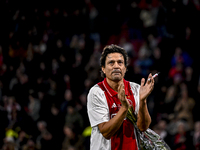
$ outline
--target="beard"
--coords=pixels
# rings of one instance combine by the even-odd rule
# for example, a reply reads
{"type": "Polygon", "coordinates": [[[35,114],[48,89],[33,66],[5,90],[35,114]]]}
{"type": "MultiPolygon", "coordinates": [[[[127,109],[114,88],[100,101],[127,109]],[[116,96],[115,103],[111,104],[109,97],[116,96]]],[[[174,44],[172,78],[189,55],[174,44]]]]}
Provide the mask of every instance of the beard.
{"type": "Polygon", "coordinates": [[[111,77],[113,81],[121,81],[123,77],[122,75],[112,75],[112,77],[111,77]]]}
{"type": "Polygon", "coordinates": [[[123,71],[116,69],[112,71],[111,75],[111,79],[116,82],[121,81],[123,78],[124,77],[122,72],[123,71]]]}

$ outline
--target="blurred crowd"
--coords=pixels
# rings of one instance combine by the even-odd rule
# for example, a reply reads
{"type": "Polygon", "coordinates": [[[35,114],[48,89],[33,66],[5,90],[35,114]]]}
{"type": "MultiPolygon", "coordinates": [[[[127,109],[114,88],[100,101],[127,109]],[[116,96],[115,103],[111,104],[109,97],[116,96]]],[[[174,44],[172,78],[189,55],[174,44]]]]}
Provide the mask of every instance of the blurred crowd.
{"type": "Polygon", "coordinates": [[[140,84],[141,77],[147,78],[148,74],[160,72],[159,76],[155,78],[155,87],[148,99],[148,107],[152,120],[150,128],[160,135],[173,150],[200,149],[200,76],[198,51],[199,47],[200,24],[198,20],[200,16],[200,0],[140,0],[116,1],[96,0],[50,1],[1,0],[0,5],[0,15],[1,19],[0,34],[0,150],[89,150],[89,146],[91,130],[87,114],[87,95],[90,88],[95,84],[103,80],[100,76],[100,56],[104,46],[110,44],[116,44],[122,47],[127,51],[129,58],[129,64],[125,79],[140,84]]]}

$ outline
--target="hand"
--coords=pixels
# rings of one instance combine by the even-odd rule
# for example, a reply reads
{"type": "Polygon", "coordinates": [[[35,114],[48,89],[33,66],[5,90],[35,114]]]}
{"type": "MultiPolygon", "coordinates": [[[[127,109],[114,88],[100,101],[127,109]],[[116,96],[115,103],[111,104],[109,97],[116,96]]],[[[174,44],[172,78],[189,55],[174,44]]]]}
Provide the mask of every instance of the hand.
{"type": "Polygon", "coordinates": [[[126,98],[124,87],[124,84],[122,83],[121,82],[118,88],[118,97],[121,102],[122,106],[128,109],[129,107],[129,103],[127,99],[126,98]]]}
{"type": "Polygon", "coordinates": [[[146,84],[143,83],[145,83],[145,79],[143,78],[142,77],[140,91],[139,92],[140,96],[140,100],[143,100],[144,101],[149,95],[152,91],[154,87],[154,79],[152,78],[152,74],[150,73],[147,80],[146,84]],[[151,79],[152,80],[148,81],[149,77],[151,79]]]}

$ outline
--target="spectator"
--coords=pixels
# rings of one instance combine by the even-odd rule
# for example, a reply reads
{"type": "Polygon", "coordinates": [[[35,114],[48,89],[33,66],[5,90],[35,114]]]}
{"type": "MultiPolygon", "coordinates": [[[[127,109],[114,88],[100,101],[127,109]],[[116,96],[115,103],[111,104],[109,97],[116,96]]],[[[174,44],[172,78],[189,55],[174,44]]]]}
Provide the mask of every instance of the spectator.
{"type": "Polygon", "coordinates": [[[98,79],[98,75],[99,75],[98,73],[100,69],[99,66],[99,61],[98,61],[100,58],[99,52],[94,52],[91,56],[89,61],[85,67],[85,71],[87,72],[87,76],[88,78],[93,80],[93,81],[97,79],[98,79]]]}
{"type": "Polygon", "coordinates": [[[39,116],[40,106],[40,102],[37,98],[36,100],[35,94],[33,90],[30,90],[29,95],[28,111],[29,112],[27,112],[33,120],[35,122],[37,122],[38,118],[39,120],[40,114],[39,116]]]}
{"type": "Polygon", "coordinates": [[[181,94],[176,103],[175,108],[174,106],[174,111],[176,116],[178,120],[182,119],[186,120],[186,121],[188,125],[189,130],[192,130],[194,125],[193,122],[193,114],[192,114],[194,106],[195,106],[195,102],[194,99],[188,96],[188,91],[186,86],[185,88],[185,84],[182,90],[181,88],[181,94]]]}
{"type": "Polygon", "coordinates": [[[151,58],[153,63],[150,69],[151,70],[153,71],[154,70],[157,72],[161,72],[163,74],[167,73],[166,69],[164,68],[167,68],[167,64],[165,63],[165,59],[163,55],[162,54],[162,50],[158,47],[154,47],[156,48],[152,49],[152,55],[149,57],[151,58]]]}
{"type": "Polygon", "coordinates": [[[167,128],[167,121],[164,119],[160,119],[162,120],[158,121],[158,125],[157,123],[153,128],[154,131],[159,135],[160,135],[160,136],[166,143],[170,145],[171,143],[170,144],[171,135],[168,133],[167,128]]]}
{"type": "Polygon", "coordinates": [[[27,143],[24,145],[22,150],[38,150],[36,147],[36,146],[35,142],[31,139],[28,139],[27,143]]]}
{"type": "Polygon", "coordinates": [[[150,59],[150,52],[148,48],[147,49],[147,45],[145,42],[142,47],[140,49],[138,53],[138,58],[135,62],[135,65],[141,68],[141,75],[144,77],[146,77],[148,74],[150,70],[150,68],[153,64],[152,59],[150,59]]]}
{"type": "Polygon", "coordinates": [[[173,80],[173,81],[179,78],[182,82],[183,80],[184,76],[183,78],[184,67],[182,63],[178,62],[179,63],[175,63],[177,64],[169,70],[169,78],[173,80]]]}
{"type": "Polygon", "coordinates": [[[18,150],[23,150],[23,147],[27,144],[28,140],[29,137],[25,131],[21,130],[21,132],[20,130],[18,135],[20,136],[16,139],[16,142],[15,142],[18,148],[18,150]]]}
{"type": "Polygon", "coordinates": [[[192,139],[189,129],[188,131],[187,123],[183,121],[179,121],[177,124],[177,133],[174,135],[173,142],[174,143],[172,148],[176,150],[192,149],[193,149],[192,139]]]}
{"type": "Polygon", "coordinates": [[[192,60],[190,56],[189,57],[188,53],[183,51],[181,47],[177,46],[175,49],[175,52],[171,60],[171,64],[172,66],[176,66],[177,63],[179,63],[183,64],[184,67],[187,67],[192,65],[192,60]]]}
{"type": "Polygon", "coordinates": [[[193,144],[195,148],[195,150],[199,150],[200,148],[200,121],[196,121],[198,122],[195,122],[194,127],[193,140],[193,144]]]}
{"type": "Polygon", "coordinates": [[[68,124],[69,125],[65,125],[63,130],[65,135],[65,137],[63,141],[62,148],[62,150],[66,150],[74,148],[74,149],[83,150],[83,138],[76,132],[74,127],[73,126],[68,124]]]}
{"type": "Polygon", "coordinates": [[[17,103],[14,96],[9,96],[7,100],[8,100],[7,104],[7,106],[5,102],[5,104],[7,113],[8,113],[8,116],[7,116],[11,123],[15,117],[15,119],[16,119],[14,114],[18,111],[22,110],[21,109],[21,106],[17,103]]]}
{"type": "Polygon", "coordinates": [[[82,93],[79,98],[79,102],[78,100],[79,104],[80,109],[79,107],[78,111],[81,115],[83,119],[83,126],[84,128],[89,126],[90,125],[89,120],[87,113],[87,94],[86,93],[82,93]]]}
{"type": "Polygon", "coordinates": [[[66,114],[67,113],[67,109],[69,102],[73,101],[73,97],[72,93],[70,89],[66,89],[64,95],[64,99],[62,103],[61,104],[61,108],[60,109],[62,113],[66,114]]]}
{"type": "Polygon", "coordinates": [[[70,106],[69,104],[67,108],[67,113],[65,117],[65,124],[67,125],[71,124],[75,127],[73,128],[76,128],[76,132],[80,134],[82,132],[83,128],[83,119],[79,112],[77,111],[74,104],[73,103],[75,102],[71,102],[70,106]]]}
{"type": "Polygon", "coordinates": [[[16,145],[13,137],[6,137],[4,141],[4,146],[3,144],[2,150],[13,150],[17,149],[17,145],[16,145]]]}
{"type": "Polygon", "coordinates": [[[177,96],[178,90],[176,86],[175,85],[171,85],[171,86],[167,88],[167,91],[164,99],[164,103],[162,109],[165,109],[162,111],[168,114],[173,114],[174,112],[174,107],[177,102],[177,96]]]}
{"type": "Polygon", "coordinates": [[[40,133],[37,138],[36,141],[36,145],[37,149],[42,150],[51,149],[52,147],[52,143],[53,145],[52,140],[52,135],[47,129],[47,123],[44,121],[39,121],[37,124],[38,129],[40,133]]]}
{"type": "Polygon", "coordinates": [[[64,115],[60,112],[59,107],[54,104],[52,104],[51,108],[51,112],[49,116],[47,117],[46,118],[48,125],[49,132],[52,134],[52,147],[50,148],[55,149],[61,149],[62,141],[64,135],[63,132],[64,120],[65,122],[64,117],[64,115]]]}

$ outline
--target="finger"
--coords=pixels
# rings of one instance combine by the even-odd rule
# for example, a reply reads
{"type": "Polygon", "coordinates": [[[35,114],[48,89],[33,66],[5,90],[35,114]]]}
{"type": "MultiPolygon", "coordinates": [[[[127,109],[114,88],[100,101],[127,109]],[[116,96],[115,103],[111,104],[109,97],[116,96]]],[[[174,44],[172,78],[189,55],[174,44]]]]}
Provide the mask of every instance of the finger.
{"type": "Polygon", "coordinates": [[[121,99],[121,84],[119,84],[118,89],[118,98],[121,99]]]}
{"type": "Polygon", "coordinates": [[[130,106],[131,106],[127,98],[125,98],[126,102],[130,108],[130,106]]]}
{"type": "Polygon", "coordinates": [[[152,79],[153,80],[151,72],[148,77],[147,82],[148,84],[151,83],[152,79]]]}
{"type": "Polygon", "coordinates": [[[122,92],[121,91],[121,88],[122,84],[119,84],[118,89],[118,93],[122,92]]]}
{"type": "Polygon", "coordinates": [[[124,91],[123,93],[124,87],[125,86],[121,83],[118,88],[118,94],[120,99],[123,98],[124,94],[123,95],[124,91]]]}
{"type": "Polygon", "coordinates": [[[151,84],[154,85],[155,80],[151,74],[151,84]]]}
{"type": "Polygon", "coordinates": [[[154,79],[152,79],[150,84],[148,84],[148,85],[150,89],[150,91],[152,91],[154,87],[154,83],[155,83],[154,79]]]}
{"type": "Polygon", "coordinates": [[[121,93],[123,97],[125,97],[125,93],[124,84],[122,84],[121,87],[121,93]]]}
{"type": "Polygon", "coordinates": [[[151,81],[152,85],[154,85],[155,81],[154,77],[153,79],[152,77],[152,83],[151,81]]]}
{"type": "Polygon", "coordinates": [[[153,78],[151,83],[152,89],[154,86],[155,80],[153,78]]]}
{"type": "Polygon", "coordinates": [[[144,86],[145,80],[143,77],[141,80],[141,86],[144,86]]]}
{"type": "Polygon", "coordinates": [[[125,91],[126,90],[122,89],[122,95],[124,99],[125,97],[125,91]]]}

